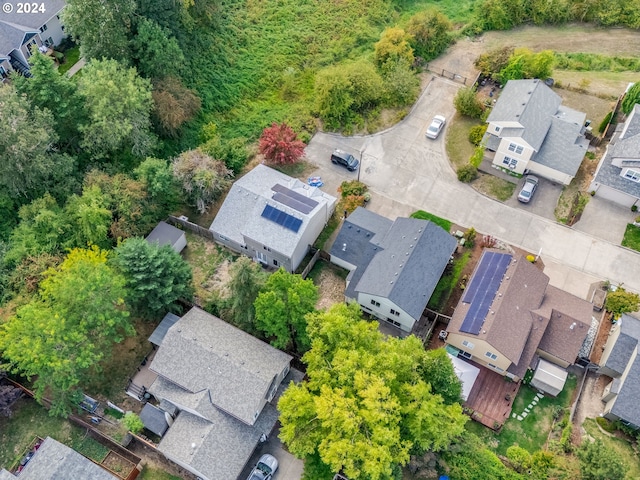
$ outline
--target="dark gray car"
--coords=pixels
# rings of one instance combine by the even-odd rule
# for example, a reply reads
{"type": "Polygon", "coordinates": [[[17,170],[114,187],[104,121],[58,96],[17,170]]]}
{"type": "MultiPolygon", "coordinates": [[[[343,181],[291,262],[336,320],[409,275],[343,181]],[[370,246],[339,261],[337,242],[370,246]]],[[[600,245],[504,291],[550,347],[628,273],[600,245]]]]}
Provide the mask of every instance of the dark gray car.
{"type": "Polygon", "coordinates": [[[359,162],[354,156],[348,153],[338,149],[335,149],[331,156],[332,163],[342,165],[350,171],[354,171],[358,169],[359,162]]]}

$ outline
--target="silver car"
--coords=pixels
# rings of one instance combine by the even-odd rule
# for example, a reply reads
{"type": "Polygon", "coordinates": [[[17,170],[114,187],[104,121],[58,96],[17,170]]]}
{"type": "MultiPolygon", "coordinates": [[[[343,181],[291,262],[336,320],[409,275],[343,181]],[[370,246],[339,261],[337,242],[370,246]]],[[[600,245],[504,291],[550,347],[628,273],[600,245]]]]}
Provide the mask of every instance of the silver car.
{"type": "Polygon", "coordinates": [[[273,456],[269,454],[263,454],[260,458],[257,464],[252,471],[247,480],[271,480],[278,467],[278,463],[277,459],[273,456]]]}
{"type": "Polygon", "coordinates": [[[444,127],[446,122],[446,118],[440,115],[436,115],[427,130],[426,135],[427,138],[436,139],[439,135],[444,127]]]}
{"type": "Polygon", "coordinates": [[[537,177],[532,175],[526,175],[525,182],[520,192],[517,197],[520,202],[525,203],[529,203],[533,196],[538,185],[539,181],[537,177]]]}

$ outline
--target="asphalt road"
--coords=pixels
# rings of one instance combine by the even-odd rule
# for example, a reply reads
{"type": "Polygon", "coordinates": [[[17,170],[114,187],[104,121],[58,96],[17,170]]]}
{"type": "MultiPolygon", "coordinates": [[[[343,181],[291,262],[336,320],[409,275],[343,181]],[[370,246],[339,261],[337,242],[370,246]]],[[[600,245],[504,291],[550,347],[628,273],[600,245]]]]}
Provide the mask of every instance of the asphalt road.
{"type": "Polygon", "coordinates": [[[462,226],[471,227],[529,251],[542,254],[552,284],[585,298],[591,282],[606,279],[614,283],[624,283],[626,289],[640,292],[640,254],[619,246],[626,224],[635,216],[627,209],[594,199],[588,204],[581,221],[571,228],[534,213],[536,209],[496,201],[479,193],[466,184],[459,182],[447,159],[444,147],[445,130],[436,141],[426,139],[424,133],[434,115],[441,114],[449,120],[454,116],[453,98],[461,85],[436,76],[426,88],[410,113],[402,122],[383,132],[367,136],[345,137],[336,134],[318,133],[312,139],[306,150],[307,159],[319,167],[312,175],[320,175],[325,183],[325,191],[334,194],[342,180],[357,178],[359,172],[349,172],[329,161],[331,151],[335,148],[346,150],[362,159],[360,179],[369,186],[372,196],[368,208],[390,218],[408,215],[418,209],[425,210],[462,226]]]}

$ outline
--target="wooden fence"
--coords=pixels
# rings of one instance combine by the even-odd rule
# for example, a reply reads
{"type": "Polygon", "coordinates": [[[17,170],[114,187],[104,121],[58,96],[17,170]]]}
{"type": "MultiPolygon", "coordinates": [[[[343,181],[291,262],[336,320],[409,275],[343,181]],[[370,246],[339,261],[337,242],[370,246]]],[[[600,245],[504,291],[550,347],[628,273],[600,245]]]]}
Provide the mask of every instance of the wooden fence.
{"type": "Polygon", "coordinates": [[[302,278],[305,280],[311,270],[314,266],[320,256],[321,252],[321,250],[314,247],[310,247],[311,251],[313,251],[314,252],[309,262],[306,266],[301,273],[302,278]]]}
{"type": "Polygon", "coordinates": [[[167,220],[167,222],[177,227],[191,231],[198,235],[213,241],[214,239],[213,232],[208,229],[201,226],[192,222],[188,221],[188,218],[183,216],[179,217],[172,216],[170,215],[167,220]]]}

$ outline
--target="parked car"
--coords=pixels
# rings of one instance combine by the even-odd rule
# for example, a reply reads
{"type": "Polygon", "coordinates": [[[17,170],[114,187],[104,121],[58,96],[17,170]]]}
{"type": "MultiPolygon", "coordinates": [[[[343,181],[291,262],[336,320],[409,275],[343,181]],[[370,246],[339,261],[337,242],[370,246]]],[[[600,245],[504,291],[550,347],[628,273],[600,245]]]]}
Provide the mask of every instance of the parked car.
{"type": "Polygon", "coordinates": [[[359,165],[359,161],[352,155],[339,149],[335,149],[331,156],[331,160],[333,164],[338,164],[343,166],[350,171],[356,171],[359,165]]]}
{"type": "Polygon", "coordinates": [[[276,458],[269,454],[263,454],[249,476],[247,480],[271,480],[273,476],[277,470],[278,466],[278,462],[276,458]]]}
{"type": "Polygon", "coordinates": [[[440,115],[436,115],[433,119],[430,125],[427,130],[426,134],[426,138],[437,139],[444,127],[446,122],[446,118],[440,115]]]}
{"type": "Polygon", "coordinates": [[[520,202],[525,203],[529,202],[533,196],[538,185],[539,181],[537,177],[532,175],[527,175],[525,178],[525,182],[520,192],[517,197],[520,202]]]}

